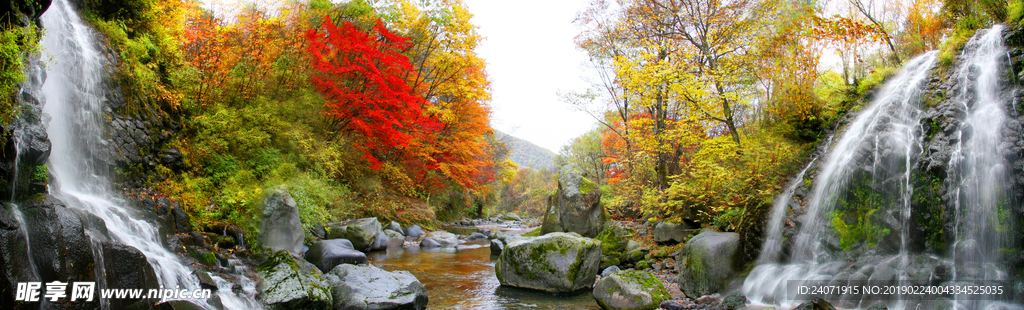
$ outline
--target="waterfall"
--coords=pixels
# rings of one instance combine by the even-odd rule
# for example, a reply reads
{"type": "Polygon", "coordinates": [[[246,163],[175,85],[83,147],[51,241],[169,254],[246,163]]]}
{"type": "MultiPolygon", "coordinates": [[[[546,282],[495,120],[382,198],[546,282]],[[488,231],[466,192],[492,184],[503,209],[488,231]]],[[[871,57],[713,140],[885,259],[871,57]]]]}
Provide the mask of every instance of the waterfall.
{"type": "MultiPolygon", "coordinates": [[[[46,101],[42,111],[52,117],[47,130],[52,147],[47,167],[53,176],[51,194],[63,201],[69,208],[76,209],[95,215],[103,221],[112,241],[133,247],[142,252],[154,270],[159,283],[164,288],[193,290],[200,287],[198,280],[178,258],[162,245],[157,226],[144,219],[117,196],[112,188],[111,168],[106,159],[109,141],[104,138],[107,126],[106,88],[103,79],[107,75],[106,60],[91,28],[85,24],[66,0],[55,0],[41,18],[46,32],[42,39],[43,50],[51,56],[43,89],[46,101]]],[[[255,295],[253,282],[243,277],[236,277],[240,293],[236,295],[231,284],[219,280],[217,295],[220,301],[215,303],[227,309],[254,309],[263,308],[251,297],[255,295]]],[[[103,245],[94,238],[92,246],[96,259],[97,281],[100,289],[105,287],[103,264],[103,245]]],[[[215,308],[202,300],[192,300],[204,308],[215,308]]],[[[103,308],[110,307],[104,300],[103,308]]]]}
{"type": "MultiPolygon", "coordinates": [[[[836,143],[823,157],[805,206],[789,255],[785,256],[784,241],[777,227],[784,225],[795,185],[802,181],[804,170],[777,199],[769,219],[765,245],[755,267],[743,282],[742,290],[753,303],[792,307],[805,301],[792,298],[796,284],[815,282],[833,285],[862,284],[866,281],[920,285],[953,284],[977,284],[981,281],[1008,280],[1005,257],[1000,251],[1018,245],[1006,235],[1015,227],[1009,210],[1017,205],[1010,194],[1015,189],[1009,159],[1017,155],[1007,137],[1014,134],[1007,111],[1013,101],[1000,84],[1007,72],[1007,50],[1003,43],[1003,26],[978,31],[967,43],[949,77],[949,94],[943,92],[935,115],[924,118],[928,81],[938,81],[931,72],[937,61],[937,52],[929,52],[908,61],[898,73],[889,79],[843,131],[836,134],[836,143]],[[947,231],[950,247],[936,246],[923,253],[921,230],[947,231]],[[931,200],[922,202],[914,190],[935,191],[940,185],[946,191],[941,203],[931,200]],[[930,176],[934,165],[944,166],[943,184],[926,178],[930,188],[921,189],[922,176],[930,176]],[[953,215],[950,219],[938,214],[922,215],[921,204],[953,215]],[[948,162],[935,163],[934,157],[924,157],[926,147],[931,154],[948,154],[948,162]],[[916,223],[914,217],[936,219],[940,222],[916,223]],[[923,123],[942,119],[942,125],[923,123]],[[942,139],[932,140],[937,133],[942,139]]],[[[990,300],[942,299],[913,297],[885,300],[859,296],[837,300],[840,307],[865,308],[882,301],[889,309],[938,308],[978,309],[995,306],[1021,307],[990,300]]]]}

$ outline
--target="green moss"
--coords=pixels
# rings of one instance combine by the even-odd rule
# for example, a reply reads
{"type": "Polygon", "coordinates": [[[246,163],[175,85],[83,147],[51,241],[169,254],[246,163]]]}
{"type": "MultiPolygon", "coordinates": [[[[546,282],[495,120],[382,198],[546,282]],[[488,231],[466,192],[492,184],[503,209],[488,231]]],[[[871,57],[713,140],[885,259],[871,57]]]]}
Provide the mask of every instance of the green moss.
{"type": "Polygon", "coordinates": [[[527,237],[538,237],[542,235],[541,233],[542,229],[538,228],[529,232],[522,235],[522,236],[527,237]]]}
{"type": "Polygon", "coordinates": [[[36,165],[31,176],[31,182],[48,183],[49,181],[49,174],[47,166],[43,165],[36,165]]]}
{"type": "Polygon", "coordinates": [[[579,188],[581,193],[583,194],[587,194],[595,190],[599,189],[596,183],[595,183],[587,178],[583,177],[581,177],[579,188]]]}

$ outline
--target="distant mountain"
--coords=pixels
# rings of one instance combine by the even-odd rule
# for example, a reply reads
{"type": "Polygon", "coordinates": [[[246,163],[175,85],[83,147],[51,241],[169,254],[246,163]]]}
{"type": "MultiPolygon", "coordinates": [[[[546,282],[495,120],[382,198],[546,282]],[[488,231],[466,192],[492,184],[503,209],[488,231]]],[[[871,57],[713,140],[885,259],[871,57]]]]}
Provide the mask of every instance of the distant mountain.
{"type": "Polygon", "coordinates": [[[498,141],[505,142],[510,152],[509,157],[511,160],[521,167],[531,167],[539,169],[550,168],[554,168],[554,158],[556,154],[550,150],[539,146],[531,142],[509,135],[495,129],[495,136],[498,141]]]}

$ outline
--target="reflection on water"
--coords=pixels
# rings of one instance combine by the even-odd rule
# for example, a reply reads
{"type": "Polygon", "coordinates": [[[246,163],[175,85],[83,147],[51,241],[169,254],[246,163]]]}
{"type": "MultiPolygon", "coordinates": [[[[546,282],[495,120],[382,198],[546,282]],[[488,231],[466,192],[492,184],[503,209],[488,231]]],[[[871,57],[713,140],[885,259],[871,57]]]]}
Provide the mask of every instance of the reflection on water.
{"type": "Polygon", "coordinates": [[[403,248],[390,248],[386,252],[374,252],[367,255],[372,264],[386,270],[405,270],[411,272],[424,284],[428,291],[430,309],[600,309],[589,292],[571,296],[557,295],[505,287],[501,287],[494,273],[494,262],[491,256],[489,247],[483,243],[470,243],[459,248],[435,249],[403,248]]]}

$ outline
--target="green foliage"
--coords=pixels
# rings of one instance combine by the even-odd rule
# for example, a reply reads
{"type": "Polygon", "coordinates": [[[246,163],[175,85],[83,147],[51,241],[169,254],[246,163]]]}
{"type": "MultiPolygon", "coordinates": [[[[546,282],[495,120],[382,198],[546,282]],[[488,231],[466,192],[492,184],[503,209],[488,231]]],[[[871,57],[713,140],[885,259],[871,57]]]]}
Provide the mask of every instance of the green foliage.
{"type": "Polygon", "coordinates": [[[14,98],[19,89],[20,85],[25,79],[23,55],[38,52],[38,42],[40,35],[33,26],[19,27],[7,25],[0,27],[0,124],[10,124],[19,113],[14,98]]]}
{"type": "Polygon", "coordinates": [[[879,210],[893,207],[897,203],[891,199],[887,199],[887,196],[870,186],[872,179],[870,174],[862,173],[852,176],[852,180],[846,192],[838,197],[837,206],[830,216],[830,222],[834,231],[840,236],[840,246],[844,251],[848,250],[855,244],[862,243],[869,247],[876,247],[878,241],[885,237],[890,233],[889,229],[876,224],[880,220],[872,216],[879,210]]]}
{"type": "Polygon", "coordinates": [[[33,170],[31,177],[31,181],[45,184],[49,182],[49,174],[48,169],[46,165],[37,165],[33,170]]]}
{"type": "Polygon", "coordinates": [[[860,96],[863,96],[866,92],[879,86],[887,79],[898,71],[899,68],[887,66],[875,67],[871,74],[870,74],[858,83],[857,87],[857,91],[860,96]]]}

